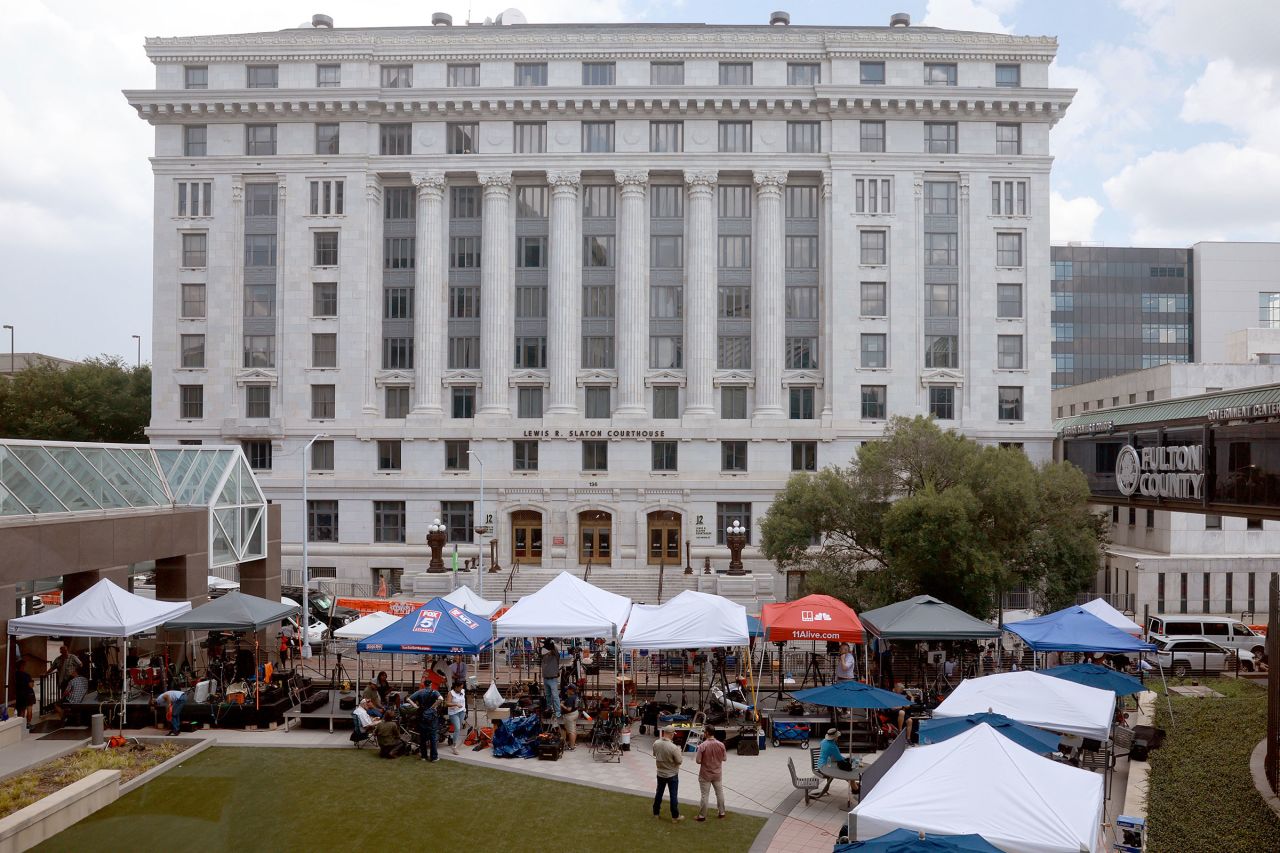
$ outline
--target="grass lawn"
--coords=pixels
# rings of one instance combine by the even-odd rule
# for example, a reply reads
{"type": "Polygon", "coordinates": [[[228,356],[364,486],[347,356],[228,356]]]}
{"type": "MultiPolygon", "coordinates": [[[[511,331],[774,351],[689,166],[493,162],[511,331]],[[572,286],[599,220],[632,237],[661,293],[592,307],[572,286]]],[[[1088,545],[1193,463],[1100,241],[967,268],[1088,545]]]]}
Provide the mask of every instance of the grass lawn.
{"type": "Polygon", "coordinates": [[[1223,699],[1173,698],[1176,726],[1170,724],[1167,703],[1162,695],[1157,704],[1156,724],[1169,734],[1163,747],[1151,753],[1148,815],[1149,831],[1148,849],[1150,853],[1249,853],[1276,850],[1280,844],[1280,819],[1267,807],[1253,785],[1248,765],[1251,752],[1265,734],[1266,698],[1263,688],[1240,679],[1200,679],[1201,683],[1225,695],[1223,699]]]}
{"type": "Polygon", "coordinates": [[[130,780],[182,751],[184,747],[167,743],[145,745],[141,750],[128,747],[116,749],[84,749],[34,768],[4,781],[0,786],[0,817],[6,816],[99,770],[121,770],[121,784],[130,780]]]}
{"type": "MultiPolygon", "coordinates": [[[[692,821],[697,805],[682,810],[688,819],[680,825],[651,817],[650,799],[443,760],[433,766],[414,758],[379,760],[376,750],[213,747],[38,846],[39,851],[68,851],[172,848],[184,851],[271,850],[309,851],[394,849],[485,850],[549,849],[562,853],[607,851],[679,853],[747,851],[765,820],[734,813],[727,820],[692,821]]],[[[691,792],[681,787],[681,801],[687,801],[691,792]]],[[[523,765],[535,770],[536,759],[523,765]]]]}

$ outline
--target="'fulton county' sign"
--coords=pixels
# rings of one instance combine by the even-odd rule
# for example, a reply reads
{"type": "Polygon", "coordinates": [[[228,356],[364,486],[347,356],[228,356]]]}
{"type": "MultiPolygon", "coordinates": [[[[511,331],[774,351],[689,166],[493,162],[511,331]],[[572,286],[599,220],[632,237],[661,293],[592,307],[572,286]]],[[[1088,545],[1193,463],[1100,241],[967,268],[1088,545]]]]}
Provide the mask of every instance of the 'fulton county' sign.
{"type": "Polygon", "coordinates": [[[1119,491],[1127,496],[1137,492],[1144,496],[1183,499],[1202,499],[1203,477],[1203,445],[1156,447],[1144,447],[1139,451],[1131,445],[1125,445],[1118,455],[1116,466],[1116,480],[1119,491]]]}

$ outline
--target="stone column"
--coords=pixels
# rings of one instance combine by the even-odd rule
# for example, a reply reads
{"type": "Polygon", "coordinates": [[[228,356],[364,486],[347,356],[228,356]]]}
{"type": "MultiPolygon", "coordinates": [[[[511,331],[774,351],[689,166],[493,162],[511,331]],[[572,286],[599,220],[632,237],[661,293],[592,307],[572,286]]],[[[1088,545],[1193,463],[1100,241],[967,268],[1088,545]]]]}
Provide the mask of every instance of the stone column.
{"type": "Polygon", "coordinates": [[[383,284],[382,265],[383,197],[380,183],[376,175],[369,174],[366,184],[366,280],[364,310],[365,325],[366,374],[363,378],[363,412],[367,415],[377,415],[379,410],[376,392],[376,373],[382,368],[382,302],[383,284]]]}
{"type": "Polygon", "coordinates": [[[553,417],[576,417],[578,413],[576,381],[581,345],[580,340],[582,247],[579,193],[580,172],[576,170],[548,171],[547,178],[551,190],[549,234],[548,317],[548,360],[550,380],[549,400],[546,415],[553,417]]]}
{"type": "Polygon", "coordinates": [[[686,283],[684,290],[685,327],[684,340],[684,354],[686,373],[686,397],[684,415],[696,417],[714,417],[713,379],[716,366],[717,331],[717,218],[716,195],[717,174],[716,170],[693,170],[684,172],[688,192],[687,206],[686,283]]]}
{"type": "Polygon", "coordinates": [[[513,360],[514,249],[512,244],[511,203],[512,175],[510,171],[486,171],[477,174],[483,189],[481,281],[481,367],[483,385],[478,415],[510,416],[508,378],[513,360]]]}
{"type": "Polygon", "coordinates": [[[785,305],[784,300],[785,278],[783,191],[786,181],[786,171],[764,170],[753,173],[757,192],[757,213],[753,257],[752,329],[753,349],[752,357],[755,380],[755,404],[752,415],[753,419],[773,419],[785,417],[781,395],[781,379],[785,340],[785,305]]]}
{"type": "Polygon", "coordinates": [[[825,426],[829,425],[834,413],[834,297],[832,263],[834,248],[833,205],[833,188],[831,172],[823,173],[821,189],[821,216],[819,234],[821,262],[819,272],[819,335],[819,372],[823,377],[821,417],[825,426]]]}
{"type": "Polygon", "coordinates": [[[647,231],[648,217],[647,202],[648,170],[622,170],[614,174],[621,194],[618,214],[619,250],[617,264],[615,326],[619,396],[615,415],[622,417],[644,417],[646,413],[644,385],[645,371],[648,365],[648,291],[649,265],[647,231]]]}
{"type": "MultiPolygon", "coordinates": [[[[232,240],[230,246],[232,262],[230,266],[231,290],[231,303],[228,315],[230,330],[230,357],[228,361],[229,374],[226,388],[231,390],[224,397],[231,419],[238,419],[241,415],[243,393],[237,383],[238,375],[244,364],[244,242],[245,224],[243,176],[234,175],[231,184],[232,212],[232,240]]],[[[209,305],[213,303],[209,295],[214,291],[210,283],[206,281],[206,317],[210,316],[209,305]]],[[[179,299],[181,299],[181,290],[179,286],[179,299]]]]}
{"type": "Polygon", "coordinates": [[[447,341],[447,245],[444,203],[446,180],[443,171],[413,173],[412,178],[417,188],[416,253],[415,285],[417,308],[415,315],[415,364],[416,392],[413,414],[417,416],[443,417],[441,382],[445,364],[445,349],[447,341]]]}

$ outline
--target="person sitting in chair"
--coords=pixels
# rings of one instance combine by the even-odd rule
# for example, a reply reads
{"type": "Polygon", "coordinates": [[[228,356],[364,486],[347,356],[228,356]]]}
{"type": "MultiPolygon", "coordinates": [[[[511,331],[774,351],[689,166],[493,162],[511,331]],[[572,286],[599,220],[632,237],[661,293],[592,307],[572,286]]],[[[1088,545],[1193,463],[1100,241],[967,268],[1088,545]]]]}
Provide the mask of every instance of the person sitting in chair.
{"type": "Polygon", "coordinates": [[[62,700],[59,704],[59,716],[64,719],[71,707],[83,703],[85,697],[89,690],[88,680],[84,676],[82,668],[77,664],[71,668],[72,675],[66,683],[63,691],[62,700]]]}
{"type": "Polygon", "coordinates": [[[845,756],[839,749],[838,743],[839,731],[835,728],[830,728],[821,743],[818,764],[820,768],[830,763],[842,770],[852,770],[852,765],[850,758],[845,756]]]}
{"type": "Polygon", "coordinates": [[[353,711],[353,715],[361,735],[360,739],[367,737],[373,732],[377,725],[371,714],[372,709],[369,699],[362,699],[353,711]]]}

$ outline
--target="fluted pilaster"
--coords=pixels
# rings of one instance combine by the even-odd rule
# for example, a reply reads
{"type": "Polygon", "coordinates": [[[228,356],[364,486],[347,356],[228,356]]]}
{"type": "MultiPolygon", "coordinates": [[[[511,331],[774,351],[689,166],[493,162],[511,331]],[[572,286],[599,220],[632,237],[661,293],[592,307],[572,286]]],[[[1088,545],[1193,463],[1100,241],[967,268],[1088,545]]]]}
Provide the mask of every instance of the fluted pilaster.
{"type": "Polygon", "coordinates": [[[834,248],[833,197],[832,175],[824,172],[821,188],[821,218],[819,237],[822,261],[819,272],[820,315],[819,368],[823,375],[821,416],[826,424],[834,413],[834,302],[832,262],[834,248]]]}
{"type": "Polygon", "coordinates": [[[684,295],[685,324],[684,351],[686,374],[686,398],[685,415],[697,417],[714,416],[713,380],[716,363],[717,327],[716,304],[717,280],[717,219],[716,196],[717,172],[713,170],[685,171],[685,180],[688,192],[687,206],[688,240],[686,250],[686,283],[684,295]]]}
{"type": "Polygon", "coordinates": [[[644,375],[647,367],[648,331],[648,289],[649,267],[647,234],[648,217],[647,202],[648,170],[625,170],[614,174],[620,191],[618,224],[619,236],[619,251],[617,264],[615,330],[617,350],[618,387],[618,405],[614,413],[621,417],[642,417],[647,413],[644,398],[644,375]]]}
{"type": "MultiPolygon", "coordinates": [[[[233,241],[231,272],[231,300],[230,313],[232,333],[228,383],[226,387],[233,390],[226,399],[232,418],[239,418],[242,408],[241,402],[242,394],[238,393],[237,377],[244,364],[244,320],[245,314],[243,247],[245,228],[244,189],[243,177],[238,175],[232,178],[231,194],[232,200],[233,241]]],[[[207,307],[211,304],[210,294],[211,289],[206,283],[206,318],[211,314],[207,307]]],[[[181,301],[181,285],[177,296],[181,301]]]]}
{"type": "Polygon", "coordinates": [[[580,337],[582,257],[579,196],[580,173],[577,169],[547,172],[551,195],[550,204],[548,302],[548,361],[550,380],[549,399],[546,414],[550,416],[575,416],[579,413],[576,394],[576,377],[581,346],[580,337]]]}
{"type": "Polygon", "coordinates": [[[368,415],[376,415],[378,411],[376,391],[376,374],[382,365],[382,303],[383,281],[382,271],[383,197],[380,183],[376,175],[369,175],[366,184],[366,250],[367,254],[365,300],[364,309],[365,319],[366,374],[364,378],[363,401],[363,412],[368,415]]]}
{"type": "Polygon", "coordinates": [[[757,201],[757,220],[753,265],[752,332],[753,349],[752,358],[755,379],[755,404],[753,418],[768,419],[784,417],[781,380],[785,341],[785,242],[783,204],[783,191],[787,176],[785,171],[766,170],[754,172],[757,201]]]}
{"type": "Polygon", "coordinates": [[[443,416],[440,378],[445,368],[447,285],[447,244],[445,232],[446,224],[444,204],[446,181],[443,171],[413,173],[412,178],[417,190],[416,249],[415,285],[417,308],[415,315],[415,356],[416,380],[414,414],[422,416],[443,416]]]}
{"type": "Polygon", "coordinates": [[[513,176],[510,171],[479,172],[478,177],[483,187],[481,280],[481,364],[482,380],[480,416],[510,416],[508,379],[513,360],[513,304],[514,300],[513,279],[514,275],[510,201],[513,176]]]}

